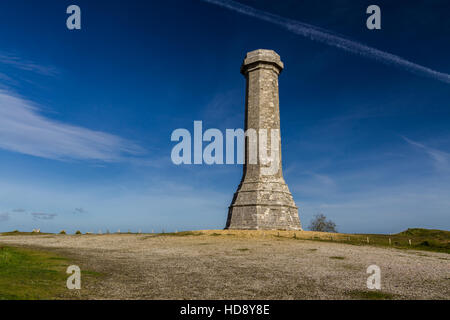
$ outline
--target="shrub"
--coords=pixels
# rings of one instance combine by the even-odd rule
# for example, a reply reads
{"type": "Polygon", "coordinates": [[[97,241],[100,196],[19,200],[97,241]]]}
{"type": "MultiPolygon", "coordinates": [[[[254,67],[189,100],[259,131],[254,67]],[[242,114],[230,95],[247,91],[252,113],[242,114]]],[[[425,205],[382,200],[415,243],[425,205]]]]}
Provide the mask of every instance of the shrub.
{"type": "Polygon", "coordinates": [[[77,230],[75,233],[75,234],[80,235],[82,234],[81,231],[77,230]]]}
{"type": "Polygon", "coordinates": [[[64,235],[66,234],[66,231],[64,230],[62,230],[58,233],[64,235]]]}

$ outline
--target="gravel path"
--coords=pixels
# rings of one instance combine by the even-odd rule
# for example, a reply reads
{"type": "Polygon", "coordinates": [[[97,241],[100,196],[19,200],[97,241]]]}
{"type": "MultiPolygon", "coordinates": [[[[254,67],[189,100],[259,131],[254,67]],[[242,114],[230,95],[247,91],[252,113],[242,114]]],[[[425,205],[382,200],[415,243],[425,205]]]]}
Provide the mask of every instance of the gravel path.
{"type": "Polygon", "coordinates": [[[450,255],[443,253],[349,245],[328,242],[275,238],[243,238],[225,235],[171,236],[114,234],[110,235],[81,235],[0,236],[0,245],[18,245],[50,249],[67,255],[80,265],[81,269],[105,273],[104,277],[92,283],[83,283],[86,294],[81,297],[93,299],[361,299],[374,292],[366,288],[367,275],[367,266],[375,264],[381,267],[382,297],[397,299],[450,299],[450,255]]]}

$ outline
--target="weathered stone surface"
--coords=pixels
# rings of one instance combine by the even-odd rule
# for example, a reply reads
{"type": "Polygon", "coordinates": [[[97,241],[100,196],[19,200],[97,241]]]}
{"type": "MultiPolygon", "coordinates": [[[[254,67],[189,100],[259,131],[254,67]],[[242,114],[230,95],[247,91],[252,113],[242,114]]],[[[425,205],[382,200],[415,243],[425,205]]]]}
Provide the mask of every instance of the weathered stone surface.
{"type": "MultiPolygon", "coordinates": [[[[249,154],[248,138],[245,143],[245,156],[246,160],[243,169],[243,177],[230,205],[226,227],[228,229],[271,229],[302,230],[297,208],[288,187],[283,178],[281,162],[281,138],[278,137],[279,144],[278,171],[271,175],[263,174],[262,169],[266,166],[260,163],[254,164],[248,164],[249,154]]],[[[280,129],[278,85],[278,77],[284,67],[278,54],[271,50],[260,49],[248,53],[241,68],[241,72],[246,78],[247,83],[246,92],[246,106],[245,131],[251,128],[259,132],[260,129],[267,129],[269,133],[273,129],[280,129]]],[[[268,139],[268,153],[271,154],[270,133],[268,139]]]]}

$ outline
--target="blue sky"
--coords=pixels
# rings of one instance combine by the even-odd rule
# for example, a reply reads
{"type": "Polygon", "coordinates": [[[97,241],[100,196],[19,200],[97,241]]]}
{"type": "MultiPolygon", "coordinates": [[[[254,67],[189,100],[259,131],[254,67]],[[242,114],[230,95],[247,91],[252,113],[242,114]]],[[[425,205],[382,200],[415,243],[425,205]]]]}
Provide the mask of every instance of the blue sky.
{"type": "MultiPolygon", "coordinates": [[[[306,228],[314,214],[323,213],[336,222],[340,232],[394,233],[410,227],[450,229],[450,84],[391,64],[387,64],[300,36],[279,26],[199,0],[136,1],[16,1],[2,1],[0,10],[0,231],[14,230],[73,231],[160,230],[219,229],[224,227],[228,208],[243,171],[239,165],[173,165],[169,155],[175,143],[170,141],[171,132],[178,128],[193,129],[193,120],[202,120],[204,128],[242,128],[244,119],[245,80],[238,71],[246,52],[259,48],[274,49],[286,64],[280,79],[280,102],[283,162],[285,178],[297,203],[302,223],[306,228]],[[66,28],[66,8],[73,3],[79,5],[82,13],[82,30],[70,31],[66,28]]],[[[371,31],[366,28],[366,9],[373,1],[241,1],[243,4],[280,16],[316,26],[445,74],[450,73],[450,26],[448,1],[378,1],[382,14],[382,30],[371,31]]]]}

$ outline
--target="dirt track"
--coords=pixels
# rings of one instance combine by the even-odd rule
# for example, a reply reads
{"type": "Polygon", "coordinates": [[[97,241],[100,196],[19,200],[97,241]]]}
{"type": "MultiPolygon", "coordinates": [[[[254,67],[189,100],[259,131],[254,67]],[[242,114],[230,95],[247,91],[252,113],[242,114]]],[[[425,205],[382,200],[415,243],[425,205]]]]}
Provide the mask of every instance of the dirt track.
{"type": "Polygon", "coordinates": [[[95,299],[356,299],[365,298],[368,291],[366,286],[367,276],[366,270],[369,265],[376,264],[381,268],[382,296],[395,299],[450,299],[450,255],[442,253],[359,246],[317,241],[286,239],[269,236],[248,238],[211,234],[195,236],[165,236],[120,234],[106,235],[81,235],[0,236],[0,244],[21,245],[55,250],[69,256],[83,269],[105,273],[103,277],[94,282],[84,283],[81,297],[95,299]]]}

